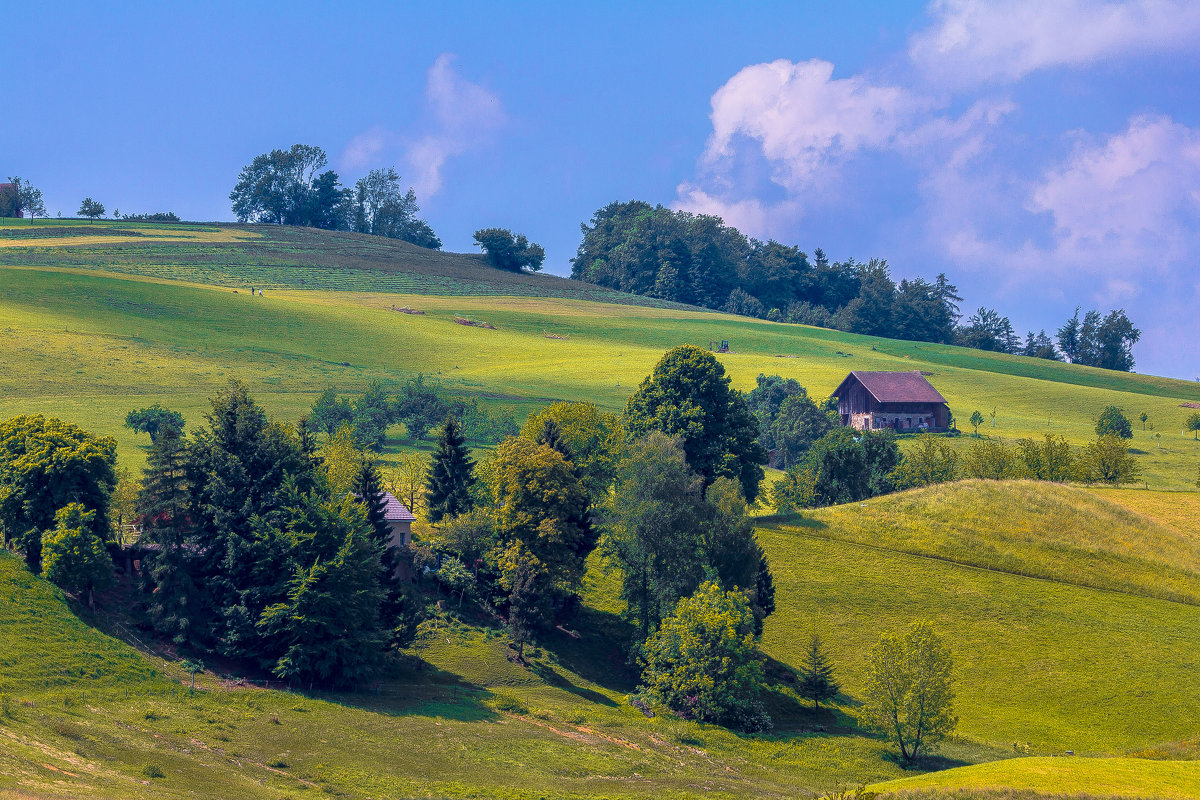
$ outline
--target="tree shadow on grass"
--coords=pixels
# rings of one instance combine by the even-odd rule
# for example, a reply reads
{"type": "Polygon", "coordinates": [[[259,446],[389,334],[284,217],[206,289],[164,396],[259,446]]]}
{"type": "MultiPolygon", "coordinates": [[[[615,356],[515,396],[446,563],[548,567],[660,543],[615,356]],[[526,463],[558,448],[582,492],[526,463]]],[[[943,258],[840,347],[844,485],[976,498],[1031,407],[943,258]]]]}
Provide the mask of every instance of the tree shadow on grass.
{"type": "Polygon", "coordinates": [[[616,703],[607,696],[593,690],[578,686],[546,663],[534,661],[530,665],[530,670],[549,685],[571,693],[586,701],[611,707],[616,707],[616,703]]]}
{"type": "MultiPolygon", "coordinates": [[[[555,658],[562,667],[587,681],[612,691],[627,693],[633,691],[637,684],[638,673],[627,659],[628,647],[633,638],[633,628],[618,615],[584,606],[569,625],[569,632],[562,629],[553,630],[539,641],[555,658]]],[[[611,704],[608,698],[595,701],[611,704]]],[[[588,693],[604,697],[593,691],[588,693]]]]}
{"type": "Polygon", "coordinates": [[[405,656],[395,672],[379,683],[354,692],[305,692],[306,695],[345,706],[393,716],[427,716],[465,722],[496,721],[500,716],[489,703],[495,696],[488,689],[465,680],[457,674],[443,670],[416,656],[405,656]]]}
{"type": "Polygon", "coordinates": [[[923,755],[912,761],[903,761],[897,749],[891,749],[882,756],[884,760],[894,764],[904,771],[922,773],[939,771],[969,765],[973,762],[936,754],[923,755]]]}

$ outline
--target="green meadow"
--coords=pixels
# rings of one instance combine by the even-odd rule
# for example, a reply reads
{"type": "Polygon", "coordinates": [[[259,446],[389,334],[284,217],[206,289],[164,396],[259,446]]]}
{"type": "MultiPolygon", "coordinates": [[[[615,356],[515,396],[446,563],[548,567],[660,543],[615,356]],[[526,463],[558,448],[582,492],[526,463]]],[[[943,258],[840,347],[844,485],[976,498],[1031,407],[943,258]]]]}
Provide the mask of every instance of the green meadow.
{"type": "MultiPolygon", "coordinates": [[[[529,670],[509,662],[499,626],[462,624],[449,615],[427,622],[398,675],[353,694],[304,694],[239,685],[202,673],[194,693],[171,654],[149,650],[103,609],[94,617],[0,552],[0,798],[571,797],[811,797],[871,787],[901,796],[1010,797],[1073,795],[1174,798],[1200,795],[1195,747],[1200,701],[1200,493],[1194,491],[1200,444],[1181,431],[1200,384],[775,323],[662,304],[548,276],[520,276],[489,269],[476,256],[436,253],[373,237],[255,226],[52,222],[0,224],[0,414],[46,413],[117,438],[121,464],[139,467],[147,441],[121,424],[128,410],[159,402],[199,422],[212,395],[233,377],[247,382],[260,403],[282,419],[297,420],[327,386],[356,392],[372,381],[399,383],[419,373],[522,414],[554,399],[587,399],[617,411],[669,346],[729,339],[732,352],[718,356],[739,388],[749,389],[760,372],[796,378],[816,396],[828,395],[850,370],[922,370],[947,399],[965,435],[947,441],[966,449],[972,410],[984,413],[983,435],[1012,438],[1054,433],[1083,446],[1106,404],[1149,417],[1146,430],[1136,421],[1134,443],[1148,487],[1111,489],[971,480],[793,516],[760,516],[759,537],[775,573],[778,610],[766,623],[762,646],[778,684],[768,701],[777,729],[769,736],[747,736],[659,715],[650,720],[627,703],[634,676],[614,643],[622,627],[616,574],[596,555],[589,564],[581,638],[560,631],[537,644],[529,670]],[[900,768],[887,743],[857,727],[857,711],[870,649],[879,635],[929,618],[951,640],[958,667],[958,731],[917,774],[900,768]],[[816,712],[797,698],[787,678],[814,632],[826,642],[844,689],[834,706],[816,712]],[[457,324],[455,316],[490,323],[494,329],[457,324]]],[[[389,449],[411,446],[396,429],[389,449]]]]}

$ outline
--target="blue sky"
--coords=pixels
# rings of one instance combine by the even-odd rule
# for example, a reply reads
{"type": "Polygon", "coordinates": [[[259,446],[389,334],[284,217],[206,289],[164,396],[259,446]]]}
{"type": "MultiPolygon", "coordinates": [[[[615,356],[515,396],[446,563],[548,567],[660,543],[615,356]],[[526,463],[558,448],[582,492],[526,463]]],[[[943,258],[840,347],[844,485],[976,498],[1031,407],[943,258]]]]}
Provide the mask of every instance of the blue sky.
{"type": "Polygon", "coordinates": [[[49,213],[71,215],[86,194],[124,212],[172,210],[187,219],[230,220],[228,194],[239,169],[259,153],[299,142],[323,146],[346,184],[373,167],[394,165],[418,191],[424,214],[450,250],[470,251],[472,230],[508,226],[546,245],[548,271],[565,274],[580,238],[578,225],[608,201],[636,199],[720,215],[750,234],[825,250],[833,259],[886,257],[896,277],[948,273],[966,296],[964,307],[995,306],[1021,330],[1057,327],[1077,305],[1126,308],[1145,334],[1135,350],[1138,371],[1200,379],[1200,3],[1176,0],[943,1],[930,3],[622,3],[588,4],[208,3],[177,10],[169,4],[12,4],[5,10],[6,76],[0,84],[0,176],[21,175],[43,188],[49,213]]]}

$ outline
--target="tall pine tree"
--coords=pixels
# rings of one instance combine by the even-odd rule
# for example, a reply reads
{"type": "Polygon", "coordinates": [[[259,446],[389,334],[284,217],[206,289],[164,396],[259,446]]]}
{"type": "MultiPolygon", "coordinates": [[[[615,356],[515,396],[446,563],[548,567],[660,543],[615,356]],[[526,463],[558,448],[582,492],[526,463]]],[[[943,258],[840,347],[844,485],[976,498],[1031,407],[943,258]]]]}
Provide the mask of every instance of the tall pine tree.
{"type": "Polygon", "coordinates": [[[820,708],[820,703],[836,696],[840,689],[839,684],[833,679],[833,669],[824,651],[818,635],[814,634],[804,661],[801,667],[801,679],[797,690],[799,695],[813,701],[816,708],[820,708]]]}
{"type": "Polygon", "coordinates": [[[460,425],[452,416],[438,429],[436,448],[427,478],[427,500],[430,521],[435,523],[447,517],[457,516],[470,510],[473,505],[469,489],[475,480],[473,473],[474,463],[470,457],[460,425]]]}

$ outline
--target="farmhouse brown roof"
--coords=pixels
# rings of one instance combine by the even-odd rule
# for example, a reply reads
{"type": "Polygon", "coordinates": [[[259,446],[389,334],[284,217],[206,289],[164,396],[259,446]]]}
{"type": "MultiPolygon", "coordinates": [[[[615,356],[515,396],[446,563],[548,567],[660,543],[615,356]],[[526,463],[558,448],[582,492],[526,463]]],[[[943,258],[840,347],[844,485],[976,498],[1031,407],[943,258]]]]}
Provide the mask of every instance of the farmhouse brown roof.
{"type": "Polygon", "coordinates": [[[930,403],[947,404],[946,400],[928,381],[919,371],[896,372],[852,371],[842,382],[834,392],[834,396],[841,396],[844,388],[853,380],[857,380],[879,403],[930,403]]]}

